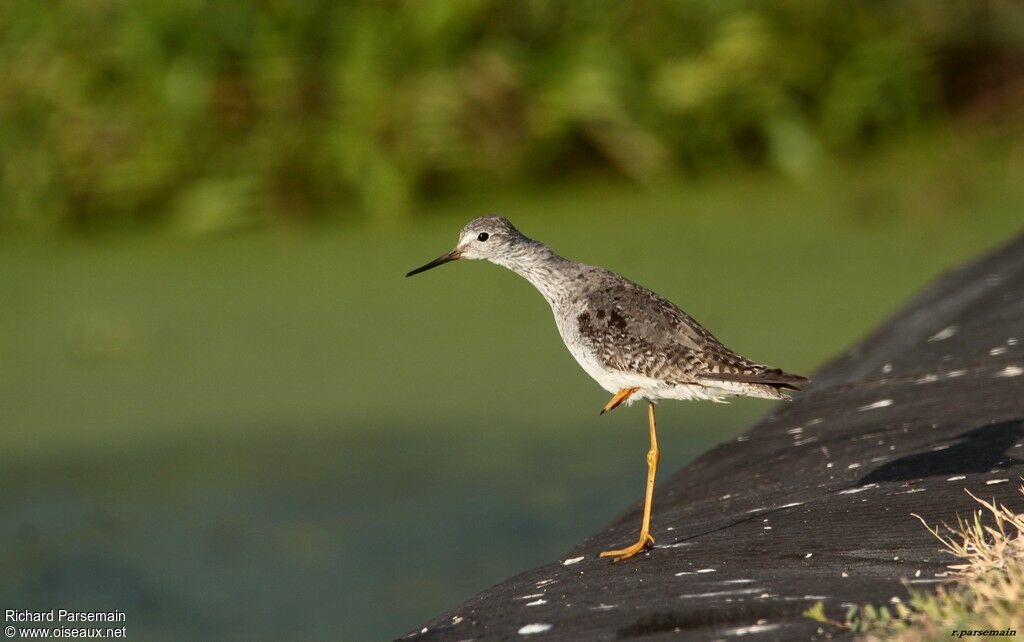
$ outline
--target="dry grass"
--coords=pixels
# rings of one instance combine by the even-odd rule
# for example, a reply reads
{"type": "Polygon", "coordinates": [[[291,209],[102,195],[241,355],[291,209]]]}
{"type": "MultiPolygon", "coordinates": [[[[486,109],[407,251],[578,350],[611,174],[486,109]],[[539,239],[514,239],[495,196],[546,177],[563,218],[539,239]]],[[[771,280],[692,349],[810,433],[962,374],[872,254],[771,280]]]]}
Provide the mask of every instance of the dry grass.
{"type": "Polygon", "coordinates": [[[1015,627],[1024,625],[1024,513],[1017,513],[1006,506],[983,500],[970,494],[982,506],[968,520],[958,516],[956,526],[931,527],[916,515],[934,536],[959,560],[951,566],[950,582],[933,592],[911,591],[911,599],[905,604],[896,604],[893,608],[868,606],[850,608],[843,623],[826,618],[821,602],[805,613],[808,617],[861,634],[859,639],[869,642],[892,640],[903,642],[921,642],[984,634],[987,639],[1012,639],[1016,634],[1015,627]]]}

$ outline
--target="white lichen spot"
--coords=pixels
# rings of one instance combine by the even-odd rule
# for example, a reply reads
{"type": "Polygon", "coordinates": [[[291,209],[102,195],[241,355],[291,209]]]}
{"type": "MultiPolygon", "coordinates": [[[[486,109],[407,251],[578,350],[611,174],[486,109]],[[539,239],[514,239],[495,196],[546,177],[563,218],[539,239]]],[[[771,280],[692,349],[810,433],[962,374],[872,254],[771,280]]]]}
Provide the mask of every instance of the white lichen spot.
{"type": "Polygon", "coordinates": [[[1006,340],[1006,344],[1009,346],[1013,346],[1017,345],[1018,341],[1019,340],[1015,337],[1011,337],[1006,340]]]}
{"type": "Polygon", "coordinates": [[[802,433],[804,429],[803,427],[796,427],[787,430],[785,431],[789,434],[794,435],[802,433]]]}
{"type": "Polygon", "coordinates": [[[562,561],[562,566],[566,566],[575,564],[585,559],[583,555],[578,557],[576,557],[565,559],[567,560],[562,561]]]}
{"type": "Polygon", "coordinates": [[[703,568],[705,569],[700,569],[696,570],[696,573],[700,574],[707,573],[711,573],[716,572],[716,569],[712,568],[703,568]]]}
{"type": "Polygon", "coordinates": [[[515,599],[524,600],[529,600],[538,598],[544,596],[544,593],[534,593],[536,594],[531,594],[518,597],[515,599]]]}
{"type": "Polygon", "coordinates": [[[555,579],[545,579],[539,581],[535,583],[536,588],[541,588],[556,582],[558,581],[555,579]]]}
{"type": "Polygon", "coordinates": [[[1007,366],[995,374],[996,377],[1008,378],[1020,376],[1020,375],[1024,374],[1024,368],[1017,366],[1007,366]]]}
{"type": "Polygon", "coordinates": [[[954,476],[946,479],[946,481],[958,481],[963,480],[967,477],[963,475],[957,475],[959,476],[954,476]]]}
{"type": "Polygon", "coordinates": [[[988,485],[994,485],[998,484],[1007,483],[1011,480],[1008,479],[993,479],[985,482],[987,486],[988,485]]]}
{"type": "Polygon", "coordinates": [[[456,615],[452,617],[451,622],[454,626],[460,623],[465,619],[462,616],[456,615]]]}
{"type": "Polygon", "coordinates": [[[921,571],[919,568],[915,573],[915,578],[920,577],[922,572],[921,571]]]}
{"type": "Polygon", "coordinates": [[[820,418],[814,418],[805,423],[808,426],[812,426],[817,425],[823,423],[823,418],[818,417],[820,418]]]}
{"type": "Polygon", "coordinates": [[[684,594],[677,596],[682,599],[694,599],[720,597],[734,595],[749,595],[763,592],[765,588],[752,588],[748,589],[739,589],[724,591],[718,591],[694,594],[684,594]]]}
{"type": "Polygon", "coordinates": [[[1003,354],[1007,352],[1008,348],[1004,346],[998,346],[989,350],[989,355],[993,356],[997,356],[1003,354]]]}
{"type": "Polygon", "coordinates": [[[811,443],[818,441],[818,436],[811,436],[804,439],[797,440],[793,441],[795,446],[799,446],[811,443]]]}
{"type": "Polygon", "coordinates": [[[894,403],[892,399],[884,399],[859,407],[858,410],[862,412],[865,411],[882,408],[890,406],[894,403]]]}
{"type": "Polygon", "coordinates": [[[724,635],[735,636],[744,636],[744,635],[761,633],[774,630],[779,628],[780,624],[756,624],[751,626],[734,628],[724,631],[724,635]]]}
{"type": "Polygon", "coordinates": [[[904,491],[893,493],[894,495],[911,494],[922,492],[924,492],[927,490],[924,488],[915,488],[904,491]]]}
{"type": "Polygon", "coordinates": [[[956,378],[962,376],[968,372],[963,369],[957,369],[946,372],[944,376],[947,378],[956,378]]]}
{"type": "Polygon", "coordinates": [[[675,542],[672,544],[655,544],[654,547],[656,549],[680,549],[686,546],[693,546],[693,542],[675,542]]]}
{"type": "Polygon", "coordinates": [[[896,596],[894,596],[889,599],[890,603],[897,604],[901,603],[901,599],[896,596]]]}
{"type": "Polygon", "coordinates": [[[844,571],[841,573],[841,577],[846,578],[850,577],[849,576],[848,572],[844,571]]]}
{"type": "Polygon", "coordinates": [[[605,611],[614,609],[618,607],[618,605],[612,604],[606,604],[602,603],[596,606],[590,607],[590,610],[599,611],[605,611]]]}
{"type": "Polygon", "coordinates": [[[931,336],[928,340],[930,342],[935,342],[945,340],[955,335],[958,329],[958,325],[952,325],[943,329],[931,336]]]}
{"type": "Polygon", "coordinates": [[[856,463],[852,463],[847,466],[848,469],[856,469],[861,467],[861,465],[862,464],[854,462],[856,463]]]}
{"type": "Polygon", "coordinates": [[[891,363],[885,363],[882,367],[881,371],[886,374],[890,373],[893,369],[893,367],[891,363]]]}
{"type": "Polygon", "coordinates": [[[804,502],[794,502],[786,504],[777,507],[777,509],[783,509],[795,507],[800,506],[804,504],[804,502]]]}
{"type": "Polygon", "coordinates": [[[921,384],[932,383],[938,380],[938,375],[934,374],[927,374],[918,378],[913,382],[916,384],[921,384]]]}
{"type": "Polygon", "coordinates": [[[813,553],[807,553],[804,555],[804,559],[808,559],[812,557],[813,555],[813,553]]]}
{"type": "Polygon", "coordinates": [[[533,623],[522,626],[518,630],[518,635],[528,635],[542,633],[546,632],[552,629],[554,625],[547,623],[533,623]]]}
{"type": "Polygon", "coordinates": [[[534,600],[525,604],[525,606],[530,607],[542,605],[547,603],[547,601],[541,598],[534,600]]]}
{"type": "Polygon", "coordinates": [[[694,575],[695,573],[691,571],[683,571],[673,574],[677,577],[689,575],[694,575]]]}
{"type": "Polygon", "coordinates": [[[866,485],[839,491],[839,494],[855,494],[869,490],[877,487],[879,485],[876,483],[872,483],[866,485]]]}
{"type": "Polygon", "coordinates": [[[755,581],[752,579],[735,579],[731,580],[726,580],[719,582],[722,584],[745,584],[752,583],[755,581]]]}

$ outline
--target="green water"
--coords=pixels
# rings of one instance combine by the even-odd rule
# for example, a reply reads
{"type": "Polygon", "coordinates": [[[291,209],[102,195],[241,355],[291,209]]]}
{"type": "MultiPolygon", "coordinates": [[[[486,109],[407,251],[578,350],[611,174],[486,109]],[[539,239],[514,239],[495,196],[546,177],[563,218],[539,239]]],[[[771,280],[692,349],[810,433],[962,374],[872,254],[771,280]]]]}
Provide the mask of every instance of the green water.
{"type": "MultiPolygon", "coordinates": [[[[681,304],[727,343],[755,358],[804,374],[857,339],[938,272],[1013,234],[1024,219],[1024,183],[1013,168],[980,152],[961,164],[958,149],[940,146],[892,156],[860,168],[831,168],[806,185],[753,176],[711,183],[666,185],[645,191],[584,185],[547,193],[486,195],[438,204],[424,219],[393,228],[309,230],[222,238],[138,237],[46,244],[0,243],[0,477],[0,603],[7,608],[118,608],[127,612],[127,633],[142,639],[289,637],[293,639],[378,639],[397,636],[427,617],[527,566],[550,561],[622,510],[642,492],[646,430],[644,414],[635,408],[597,417],[608,396],[581,372],[561,345],[545,304],[528,284],[492,265],[459,263],[407,280],[403,273],[450,248],[459,227],[474,214],[499,211],[570,258],[607,265],[681,304]]],[[[738,433],[768,405],[742,400],[731,405],[665,403],[659,415],[666,472],[738,433]]]]}

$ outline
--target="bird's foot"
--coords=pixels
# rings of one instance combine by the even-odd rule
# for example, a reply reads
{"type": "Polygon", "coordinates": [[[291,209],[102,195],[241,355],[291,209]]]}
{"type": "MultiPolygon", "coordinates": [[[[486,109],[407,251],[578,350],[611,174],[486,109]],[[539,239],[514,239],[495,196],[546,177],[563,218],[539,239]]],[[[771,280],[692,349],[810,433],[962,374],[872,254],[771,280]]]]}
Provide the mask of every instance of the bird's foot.
{"type": "Polygon", "coordinates": [[[600,553],[600,557],[613,557],[613,564],[630,558],[641,552],[649,545],[654,545],[654,538],[648,533],[641,533],[639,540],[629,547],[622,549],[606,551],[600,553]]]}
{"type": "Polygon", "coordinates": [[[614,409],[630,398],[635,393],[641,389],[638,387],[621,388],[604,407],[600,413],[602,415],[614,409]]]}

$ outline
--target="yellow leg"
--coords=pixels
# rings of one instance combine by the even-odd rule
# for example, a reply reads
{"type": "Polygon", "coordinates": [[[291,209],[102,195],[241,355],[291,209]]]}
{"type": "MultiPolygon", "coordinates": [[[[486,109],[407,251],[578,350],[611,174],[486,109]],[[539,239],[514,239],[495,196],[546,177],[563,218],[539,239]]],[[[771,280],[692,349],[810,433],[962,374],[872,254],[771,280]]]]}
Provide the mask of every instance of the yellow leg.
{"type": "Polygon", "coordinates": [[[649,532],[652,503],[656,472],[660,457],[660,451],[658,447],[656,432],[655,409],[653,401],[649,401],[648,410],[650,433],[650,449],[647,455],[648,471],[643,517],[638,541],[627,548],[602,552],[600,557],[614,557],[613,562],[620,562],[633,556],[645,549],[648,545],[654,543],[654,539],[649,532]]]}
{"type": "Polygon", "coordinates": [[[625,388],[619,390],[600,412],[602,415],[616,408],[624,402],[633,394],[639,390],[638,386],[637,387],[625,388]]]}

